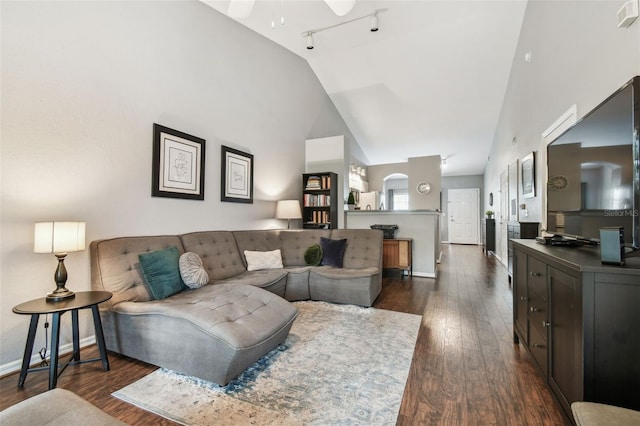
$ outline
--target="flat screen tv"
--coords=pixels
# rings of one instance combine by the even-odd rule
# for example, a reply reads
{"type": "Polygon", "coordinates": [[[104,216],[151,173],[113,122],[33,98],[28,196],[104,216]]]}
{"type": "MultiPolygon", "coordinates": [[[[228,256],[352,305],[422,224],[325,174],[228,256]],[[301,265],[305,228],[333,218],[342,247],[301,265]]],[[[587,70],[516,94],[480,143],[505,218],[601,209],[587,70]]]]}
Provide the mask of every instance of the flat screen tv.
{"type": "Polygon", "coordinates": [[[595,243],[599,242],[599,230],[603,227],[624,227],[625,245],[634,249],[640,248],[640,153],[640,76],[636,76],[547,146],[548,181],[547,186],[547,232],[558,235],[595,243]]]}

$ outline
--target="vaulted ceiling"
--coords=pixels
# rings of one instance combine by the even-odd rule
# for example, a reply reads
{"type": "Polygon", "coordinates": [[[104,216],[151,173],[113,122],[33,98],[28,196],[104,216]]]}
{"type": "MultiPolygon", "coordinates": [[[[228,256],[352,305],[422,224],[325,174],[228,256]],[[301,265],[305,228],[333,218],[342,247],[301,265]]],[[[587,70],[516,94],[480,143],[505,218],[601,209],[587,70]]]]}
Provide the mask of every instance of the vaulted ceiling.
{"type": "MultiPolygon", "coordinates": [[[[368,165],[404,162],[410,157],[440,155],[447,160],[443,175],[476,175],[484,172],[507,85],[526,5],[525,0],[475,1],[393,0],[389,1],[357,0],[352,10],[342,17],[336,16],[323,0],[257,0],[249,16],[237,21],[307,60],[367,157],[368,165]],[[307,41],[302,34],[310,30],[332,26],[350,20],[354,21],[312,34],[314,49],[307,49],[307,41]],[[379,31],[371,32],[371,18],[356,19],[373,13],[379,9],[387,9],[378,14],[379,31]]],[[[201,0],[226,15],[231,0],[201,0]]]]}

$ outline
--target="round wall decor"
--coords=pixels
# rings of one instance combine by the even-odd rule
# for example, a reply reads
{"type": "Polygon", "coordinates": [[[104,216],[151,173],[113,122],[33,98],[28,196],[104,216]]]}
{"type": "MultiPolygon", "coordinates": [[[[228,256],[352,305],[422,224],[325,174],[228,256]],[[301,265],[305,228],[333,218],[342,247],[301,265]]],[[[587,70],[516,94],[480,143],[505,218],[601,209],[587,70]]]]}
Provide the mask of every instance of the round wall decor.
{"type": "Polygon", "coordinates": [[[551,177],[548,182],[548,185],[550,189],[557,190],[565,190],[568,185],[568,179],[564,176],[554,176],[556,177],[551,177]]]}
{"type": "Polygon", "coordinates": [[[430,183],[426,182],[419,182],[417,185],[416,190],[419,194],[424,195],[429,194],[431,190],[431,188],[430,183]]]}

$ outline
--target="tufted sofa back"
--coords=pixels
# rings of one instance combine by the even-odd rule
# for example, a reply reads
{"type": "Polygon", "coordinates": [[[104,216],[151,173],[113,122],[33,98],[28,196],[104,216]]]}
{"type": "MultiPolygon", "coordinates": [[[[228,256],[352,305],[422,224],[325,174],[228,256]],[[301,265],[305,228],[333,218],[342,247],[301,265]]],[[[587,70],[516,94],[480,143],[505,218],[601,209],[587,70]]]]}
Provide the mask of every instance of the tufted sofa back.
{"type": "Polygon", "coordinates": [[[90,244],[92,286],[93,290],[108,291],[114,293],[110,303],[114,305],[121,302],[128,301],[140,302],[152,300],[152,298],[145,284],[139,263],[138,255],[168,248],[173,246],[177,247],[181,254],[185,251],[179,236],[145,236],[143,237],[125,237],[95,241],[90,244]]]}
{"type": "Polygon", "coordinates": [[[185,251],[195,252],[202,258],[203,265],[209,276],[211,282],[226,279],[240,274],[246,271],[244,257],[239,251],[232,231],[205,231],[186,234],[181,236],[185,251]]]}
{"type": "Polygon", "coordinates": [[[379,230],[338,229],[331,230],[331,239],[347,239],[347,243],[343,261],[343,267],[347,269],[360,269],[373,266],[378,266],[382,271],[382,260],[383,232],[379,230]]]}
{"type": "Polygon", "coordinates": [[[280,240],[284,267],[305,266],[304,254],[308,247],[314,244],[320,244],[320,237],[330,238],[331,230],[288,230],[280,232],[280,240]]]}
{"type": "Polygon", "coordinates": [[[91,260],[92,289],[109,291],[114,294],[110,301],[113,305],[125,301],[147,301],[152,299],[144,281],[140,268],[138,255],[175,246],[181,254],[188,251],[197,253],[201,258],[212,283],[239,275],[246,271],[246,263],[243,250],[266,251],[281,249],[284,267],[294,267],[305,266],[304,253],[309,246],[320,243],[321,237],[335,239],[347,238],[347,243],[344,258],[344,269],[361,269],[375,266],[382,272],[382,252],[383,232],[378,230],[337,229],[333,230],[265,230],[243,231],[213,231],[195,232],[177,236],[124,237],[95,241],[90,244],[91,260]]]}

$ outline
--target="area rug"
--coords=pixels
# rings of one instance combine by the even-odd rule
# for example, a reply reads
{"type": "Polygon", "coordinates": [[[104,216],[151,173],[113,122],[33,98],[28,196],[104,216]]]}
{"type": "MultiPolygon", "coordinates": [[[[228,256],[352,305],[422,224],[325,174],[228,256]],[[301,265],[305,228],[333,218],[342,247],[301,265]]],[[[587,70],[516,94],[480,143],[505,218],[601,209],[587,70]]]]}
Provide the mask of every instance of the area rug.
{"type": "Polygon", "coordinates": [[[422,317],[415,315],[377,309],[317,302],[296,302],[299,312],[288,338],[280,345],[223,388],[213,383],[164,369],[157,370],[136,382],[114,393],[116,397],[176,422],[187,425],[303,425],[395,425],[422,317]]]}

